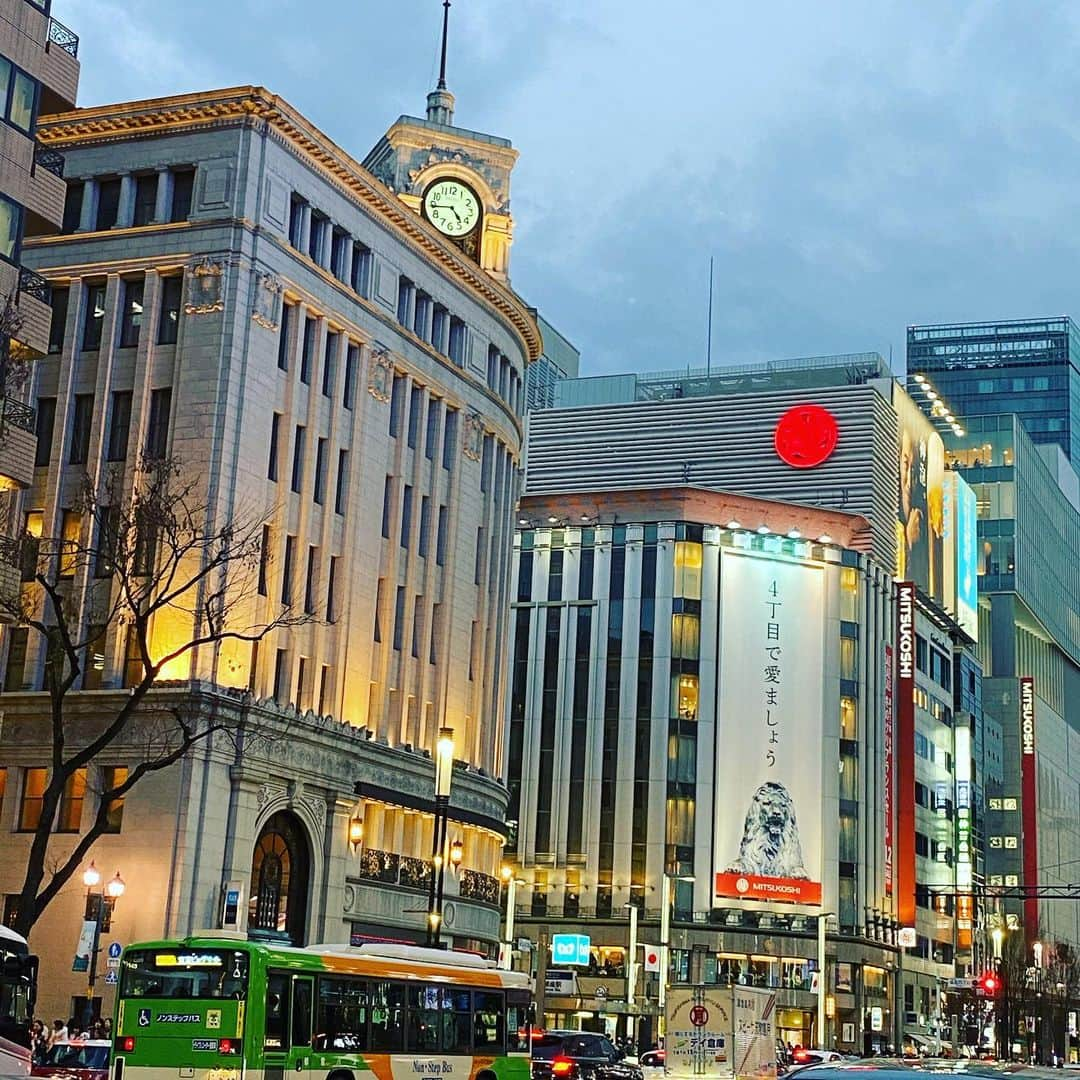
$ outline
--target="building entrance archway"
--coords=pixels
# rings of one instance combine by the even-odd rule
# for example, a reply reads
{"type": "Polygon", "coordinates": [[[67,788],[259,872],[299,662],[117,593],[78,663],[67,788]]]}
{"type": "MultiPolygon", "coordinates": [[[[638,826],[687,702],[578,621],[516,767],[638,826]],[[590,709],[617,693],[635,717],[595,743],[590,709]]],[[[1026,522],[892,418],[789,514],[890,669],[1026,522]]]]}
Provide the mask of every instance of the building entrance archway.
{"type": "Polygon", "coordinates": [[[275,813],[265,823],[254,846],[250,879],[248,929],[252,936],[269,937],[299,946],[305,945],[310,874],[310,849],[304,828],[295,814],[283,809],[275,813]]]}

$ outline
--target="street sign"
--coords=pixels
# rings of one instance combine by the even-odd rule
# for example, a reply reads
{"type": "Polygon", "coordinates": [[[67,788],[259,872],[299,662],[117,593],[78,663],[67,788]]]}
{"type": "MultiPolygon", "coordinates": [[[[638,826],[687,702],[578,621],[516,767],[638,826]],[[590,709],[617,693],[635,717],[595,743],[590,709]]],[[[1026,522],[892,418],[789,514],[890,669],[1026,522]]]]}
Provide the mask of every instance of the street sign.
{"type": "Polygon", "coordinates": [[[110,943],[108,950],[108,958],[119,960],[122,952],[122,945],[116,941],[110,943]]]}
{"type": "Polygon", "coordinates": [[[549,969],[545,976],[545,991],[547,995],[558,996],[571,996],[576,994],[576,977],[574,971],[557,971],[549,969]]]}
{"type": "Polygon", "coordinates": [[[107,959],[107,968],[111,970],[119,969],[120,965],[120,958],[114,958],[110,956],[107,959]]]}
{"type": "Polygon", "coordinates": [[[871,1030],[875,1032],[881,1032],[883,1029],[883,1008],[879,1006],[873,1006],[871,1009],[871,1030]]]}
{"type": "Polygon", "coordinates": [[[114,970],[109,970],[106,975],[104,981],[106,985],[116,985],[118,981],[118,973],[114,970]]]}
{"type": "Polygon", "coordinates": [[[951,989],[964,990],[973,990],[977,988],[978,984],[978,979],[974,977],[953,977],[948,980],[948,984],[951,989]]]}
{"type": "Polygon", "coordinates": [[[590,936],[582,934],[555,934],[552,938],[552,956],[554,964],[561,965],[588,966],[590,961],[590,936]]]}
{"type": "Polygon", "coordinates": [[[608,996],[608,990],[606,986],[602,985],[599,985],[595,988],[594,995],[598,1000],[606,1000],[608,996]]]}
{"type": "Polygon", "coordinates": [[[917,935],[915,927],[901,927],[897,932],[897,943],[900,948],[914,948],[917,944],[917,935]]]}

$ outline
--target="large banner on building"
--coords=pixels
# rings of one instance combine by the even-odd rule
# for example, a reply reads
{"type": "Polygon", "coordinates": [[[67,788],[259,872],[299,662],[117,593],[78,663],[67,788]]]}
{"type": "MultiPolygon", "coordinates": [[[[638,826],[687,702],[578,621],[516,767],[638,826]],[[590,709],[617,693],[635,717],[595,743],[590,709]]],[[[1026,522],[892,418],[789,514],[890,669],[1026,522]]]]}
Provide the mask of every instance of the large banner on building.
{"type": "Polygon", "coordinates": [[[886,643],[884,651],[883,738],[883,763],[884,767],[883,786],[884,834],[884,890],[887,897],[894,894],[894,814],[895,810],[894,789],[894,750],[895,738],[894,721],[893,648],[886,643]]]}
{"type": "MultiPolygon", "coordinates": [[[[1033,888],[1039,884],[1038,869],[1037,825],[1038,820],[1036,770],[1036,725],[1034,679],[1030,677],[1021,677],[1020,682],[1020,718],[1022,824],[1023,834],[1022,845],[1023,885],[1033,888]]],[[[1039,903],[1037,897],[1027,897],[1024,902],[1024,919],[1027,941],[1035,941],[1039,934],[1039,903]]]]}
{"type": "Polygon", "coordinates": [[[968,635],[977,640],[978,628],[977,567],[978,563],[977,530],[977,502],[975,492],[958,473],[948,471],[945,475],[944,498],[943,566],[943,591],[942,603],[945,609],[953,615],[959,625],[968,635]]]}
{"type": "Polygon", "coordinates": [[[897,579],[913,581],[925,593],[944,606],[945,583],[944,579],[945,477],[943,440],[931,421],[898,385],[893,396],[899,427],[896,544],[897,579]]]}
{"type": "Polygon", "coordinates": [[[896,610],[895,753],[897,782],[896,787],[896,837],[895,878],[897,917],[903,927],[915,926],[915,780],[914,757],[915,728],[914,711],[915,668],[915,612],[916,590],[913,582],[901,581],[896,584],[896,610]]]}
{"type": "Polygon", "coordinates": [[[824,572],[821,566],[724,550],[721,566],[721,641],[716,743],[716,785],[714,843],[715,897],[821,904],[822,826],[822,793],[824,572]]]}

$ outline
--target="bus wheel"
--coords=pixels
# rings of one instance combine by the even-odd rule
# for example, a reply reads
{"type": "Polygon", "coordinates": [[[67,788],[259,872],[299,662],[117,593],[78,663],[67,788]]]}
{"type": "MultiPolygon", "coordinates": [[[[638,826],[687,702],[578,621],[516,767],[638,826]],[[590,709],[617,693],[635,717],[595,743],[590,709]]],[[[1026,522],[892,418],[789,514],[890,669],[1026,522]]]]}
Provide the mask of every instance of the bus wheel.
{"type": "Polygon", "coordinates": [[[477,1074],[476,1080],[497,1080],[495,1073],[489,1070],[483,1070],[477,1074]]]}
{"type": "Polygon", "coordinates": [[[354,1080],[353,1074],[349,1071],[337,1070],[328,1075],[327,1080],[354,1080]]]}

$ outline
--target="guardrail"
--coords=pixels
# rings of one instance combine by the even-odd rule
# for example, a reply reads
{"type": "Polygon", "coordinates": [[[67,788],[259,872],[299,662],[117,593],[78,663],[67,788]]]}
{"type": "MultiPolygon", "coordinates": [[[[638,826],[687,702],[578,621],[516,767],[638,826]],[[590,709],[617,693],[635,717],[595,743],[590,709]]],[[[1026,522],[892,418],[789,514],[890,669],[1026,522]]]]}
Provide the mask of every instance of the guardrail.
{"type": "Polygon", "coordinates": [[[74,58],[78,58],[79,37],[67,27],[54,18],[49,18],[48,41],[60,47],[74,58]]]}

